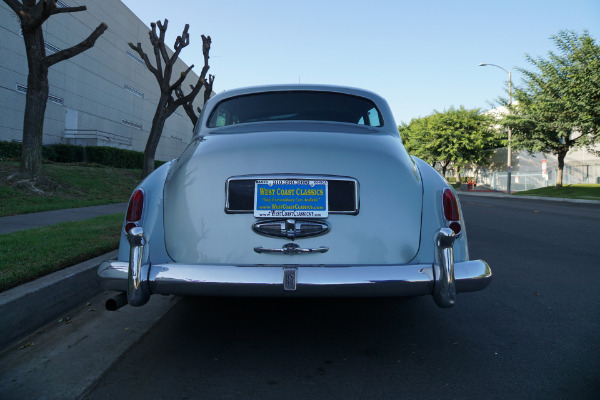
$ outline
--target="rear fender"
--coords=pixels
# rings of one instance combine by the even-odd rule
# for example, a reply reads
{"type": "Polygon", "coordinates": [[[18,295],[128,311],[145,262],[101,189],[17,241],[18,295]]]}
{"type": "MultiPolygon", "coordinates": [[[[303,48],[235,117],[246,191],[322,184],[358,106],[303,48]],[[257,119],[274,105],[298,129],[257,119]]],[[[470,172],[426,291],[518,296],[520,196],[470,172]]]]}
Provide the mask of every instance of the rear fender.
{"type": "MultiPolygon", "coordinates": [[[[142,261],[145,264],[149,262],[156,263],[167,263],[172,261],[168,256],[166,251],[164,237],[163,208],[163,190],[166,177],[175,160],[173,160],[164,164],[153,172],[136,187],[136,191],[140,187],[144,192],[144,201],[141,225],[144,231],[144,238],[147,244],[142,261]]],[[[130,247],[124,228],[126,221],[124,221],[120,239],[118,260],[128,262],[130,247]]]]}
{"type": "MultiPolygon", "coordinates": [[[[442,197],[444,189],[449,188],[454,190],[442,176],[433,168],[429,164],[418,158],[413,156],[415,162],[421,175],[423,183],[423,205],[422,218],[421,245],[418,253],[411,263],[427,263],[432,262],[435,253],[434,238],[441,228],[447,227],[447,223],[443,214],[443,208],[442,197]]],[[[453,248],[455,262],[460,262],[469,260],[466,229],[458,196],[456,196],[460,213],[460,223],[462,228],[461,232],[455,240],[453,248]]]]}

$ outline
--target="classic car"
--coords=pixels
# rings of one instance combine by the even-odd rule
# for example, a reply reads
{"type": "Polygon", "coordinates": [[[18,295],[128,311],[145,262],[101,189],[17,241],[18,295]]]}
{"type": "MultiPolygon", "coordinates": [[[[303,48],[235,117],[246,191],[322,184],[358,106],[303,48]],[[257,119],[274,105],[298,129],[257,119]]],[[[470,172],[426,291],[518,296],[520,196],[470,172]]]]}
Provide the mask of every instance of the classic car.
{"type": "Polygon", "coordinates": [[[456,193],[441,175],[425,162],[408,154],[404,147],[387,101],[372,92],[353,88],[319,85],[276,85],[233,90],[217,94],[207,102],[194,129],[192,141],[180,157],[165,164],[148,176],[132,193],[123,225],[118,259],[103,262],[97,271],[103,288],[122,292],[107,303],[109,310],[125,305],[142,306],[154,294],[206,296],[357,297],[395,297],[431,295],[439,307],[452,307],[457,293],[486,289],[492,276],[489,266],[483,260],[470,260],[464,221],[456,193]]]}

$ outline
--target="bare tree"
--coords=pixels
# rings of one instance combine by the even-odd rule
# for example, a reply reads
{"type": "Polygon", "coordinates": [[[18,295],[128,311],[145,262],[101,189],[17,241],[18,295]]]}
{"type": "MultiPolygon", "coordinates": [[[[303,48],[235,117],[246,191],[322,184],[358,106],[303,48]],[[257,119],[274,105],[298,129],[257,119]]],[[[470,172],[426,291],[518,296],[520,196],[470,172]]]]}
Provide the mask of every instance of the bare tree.
{"type": "MultiPolygon", "coordinates": [[[[193,103],[194,99],[191,99],[190,101],[182,105],[186,113],[190,119],[193,125],[196,125],[198,118],[193,107],[193,103]]],[[[207,102],[211,95],[214,81],[214,76],[209,74],[209,78],[204,86],[205,88],[203,102],[203,106],[207,102]]],[[[175,93],[179,100],[185,96],[180,86],[175,89],[175,93]]],[[[203,108],[197,107],[196,110],[200,113],[203,108]]],[[[190,87],[193,91],[194,86],[190,84],[190,87]]]]}
{"type": "Polygon", "coordinates": [[[44,118],[49,91],[48,74],[48,68],[57,63],[71,58],[94,46],[95,42],[104,32],[107,28],[106,24],[102,23],[93,31],[89,37],[76,45],[47,56],[45,52],[45,48],[42,25],[51,16],[57,14],[84,11],[88,8],[85,6],[58,8],[55,0],[3,0],[15,12],[19,19],[25,44],[28,66],[28,73],[25,111],[24,116],[21,163],[21,171],[28,174],[32,180],[36,180],[41,172],[42,143],[44,118]]]}
{"type": "Polygon", "coordinates": [[[212,75],[207,83],[206,77],[209,67],[208,62],[211,43],[211,37],[202,35],[204,61],[204,65],[196,84],[191,86],[192,90],[188,95],[183,95],[181,85],[194,65],[182,72],[177,80],[172,84],[170,83],[174,65],[177,60],[182,49],[189,44],[188,24],[185,25],[182,35],[176,38],[173,54],[169,57],[164,40],[169,20],[165,19],[163,24],[159,21],[151,24],[151,29],[149,33],[150,41],[153,47],[156,63],[156,68],[152,65],[147,54],[143,50],[140,42],[135,46],[129,42],[130,47],[138,53],[144,61],[146,66],[155,76],[161,91],[148,140],[144,152],[144,161],[142,174],[143,178],[150,174],[154,169],[155,154],[166,120],[179,106],[183,106],[185,111],[192,120],[197,119],[194,113],[192,102],[203,86],[210,96],[213,79],[212,75]]]}

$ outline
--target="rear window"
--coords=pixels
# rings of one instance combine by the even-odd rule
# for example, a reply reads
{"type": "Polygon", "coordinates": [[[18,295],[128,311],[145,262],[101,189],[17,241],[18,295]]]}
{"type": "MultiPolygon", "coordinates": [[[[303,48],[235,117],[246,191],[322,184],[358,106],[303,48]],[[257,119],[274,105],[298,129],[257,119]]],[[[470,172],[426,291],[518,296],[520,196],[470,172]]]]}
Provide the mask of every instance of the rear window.
{"type": "Polygon", "coordinates": [[[380,112],[370,100],[361,97],[339,93],[306,91],[288,91],[286,92],[269,92],[238,96],[223,101],[216,106],[211,115],[208,122],[208,127],[213,128],[245,123],[272,121],[321,121],[340,122],[379,127],[384,124],[380,112]]]}

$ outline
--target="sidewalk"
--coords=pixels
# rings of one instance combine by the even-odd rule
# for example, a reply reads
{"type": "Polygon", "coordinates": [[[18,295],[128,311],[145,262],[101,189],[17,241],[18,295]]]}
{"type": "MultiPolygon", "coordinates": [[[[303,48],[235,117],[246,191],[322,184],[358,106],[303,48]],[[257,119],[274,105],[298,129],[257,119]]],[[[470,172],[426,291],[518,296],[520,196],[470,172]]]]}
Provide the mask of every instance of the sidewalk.
{"type": "Polygon", "coordinates": [[[14,232],[22,230],[72,221],[78,221],[93,218],[99,216],[117,213],[121,212],[125,213],[127,209],[127,203],[118,203],[114,204],[86,207],[66,209],[43,212],[26,214],[4,217],[0,217],[0,235],[14,232]]]}
{"type": "Polygon", "coordinates": [[[489,197],[518,199],[525,199],[542,201],[559,202],[577,203],[588,204],[596,204],[600,205],[600,200],[577,199],[565,198],[560,198],[537,196],[525,196],[503,193],[505,192],[484,191],[470,190],[472,191],[458,189],[456,192],[459,196],[465,195],[470,196],[476,196],[489,197]]]}

